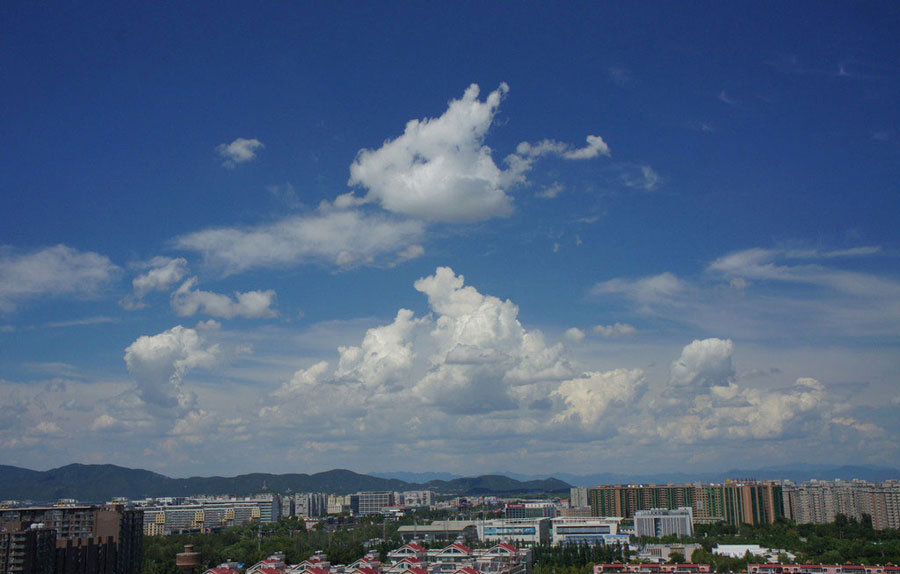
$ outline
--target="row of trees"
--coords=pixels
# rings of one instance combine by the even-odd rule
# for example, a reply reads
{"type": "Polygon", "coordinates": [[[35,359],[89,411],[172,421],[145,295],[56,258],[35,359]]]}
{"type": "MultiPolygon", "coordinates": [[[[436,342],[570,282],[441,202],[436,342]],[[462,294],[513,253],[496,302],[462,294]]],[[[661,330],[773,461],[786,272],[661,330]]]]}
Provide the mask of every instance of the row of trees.
{"type": "MultiPolygon", "coordinates": [[[[424,519],[420,516],[405,518],[398,522],[383,523],[381,517],[364,517],[356,521],[345,519],[331,523],[321,523],[308,532],[302,520],[294,518],[284,519],[277,523],[235,527],[216,533],[144,537],[144,574],[178,574],[174,557],[186,544],[193,544],[206,568],[230,560],[250,565],[276,552],[284,552],[288,563],[302,562],[318,550],[326,551],[332,563],[351,563],[372,549],[378,550],[383,561],[388,551],[401,545],[402,541],[397,533],[398,526],[424,519]]],[[[900,530],[875,530],[870,519],[857,520],[840,516],[834,524],[798,524],[780,518],[775,524],[735,527],[724,524],[698,525],[693,538],[644,539],[641,543],[656,542],[698,543],[702,546],[689,557],[675,556],[675,560],[710,564],[718,573],[745,570],[747,563],[759,559],[749,556],[730,558],[712,554],[713,548],[720,544],[758,544],[763,547],[784,550],[781,561],[790,562],[787,551],[796,556],[796,562],[821,563],[900,564],[900,530]]],[[[591,574],[594,564],[627,561],[633,554],[618,546],[573,545],[556,547],[541,545],[533,549],[535,574],[591,574]]],[[[436,514],[428,518],[439,519],[444,517],[436,514]]]]}
{"type": "Polygon", "coordinates": [[[751,556],[729,558],[712,554],[713,548],[720,544],[758,544],[762,547],[785,551],[778,556],[782,563],[824,563],[829,564],[844,563],[875,564],[900,563],[900,530],[874,530],[870,517],[864,515],[862,520],[839,515],[834,523],[824,524],[797,524],[781,517],[772,525],[744,525],[737,527],[722,523],[696,526],[694,537],[684,538],[644,539],[641,543],[656,542],[698,543],[703,547],[687,558],[696,563],[709,563],[719,572],[738,571],[745,568],[747,563],[760,560],[751,556]]]}
{"type": "Polygon", "coordinates": [[[296,518],[287,518],[275,523],[233,527],[220,532],[204,534],[177,534],[144,538],[144,561],[143,574],[179,574],[175,564],[175,556],[187,544],[193,544],[195,551],[200,552],[203,568],[212,567],[227,561],[234,561],[249,566],[277,552],[283,552],[288,563],[297,563],[303,561],[319,550],[326,552],[331,562],[348,564],[361,557],[371,548],[370,541],[379,540],[374,548],[386,553],[397,540],[391,541],[396,532],[396,525],[391,524],[383,526],[379,520],[364,518],[358,522],[350,523],[321,524],[307,532],[304,522],[296,518]],[[381,539],[384,532],[390,533],[387,543],[381,539]]]}

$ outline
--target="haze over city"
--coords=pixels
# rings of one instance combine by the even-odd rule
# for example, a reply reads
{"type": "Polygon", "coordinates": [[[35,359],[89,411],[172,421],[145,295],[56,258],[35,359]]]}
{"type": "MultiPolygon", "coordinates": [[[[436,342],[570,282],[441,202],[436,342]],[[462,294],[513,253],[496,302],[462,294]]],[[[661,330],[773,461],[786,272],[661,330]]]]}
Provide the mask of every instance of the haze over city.
{"type": "Polygon", "coordinates": [[[528,474],[721,470],[802,463],[900,466],[900,307],[898,7],[889,2],[539,4],[450,3],[46,5],[14,2],[0,7],[0,67],[4,80],[0,124],[5,143],[0,167],[0,463],[42,470],[73,463],[112,463],[178,477],[254,472],[423,471],[471,475],[502,471],[528,474]]]}

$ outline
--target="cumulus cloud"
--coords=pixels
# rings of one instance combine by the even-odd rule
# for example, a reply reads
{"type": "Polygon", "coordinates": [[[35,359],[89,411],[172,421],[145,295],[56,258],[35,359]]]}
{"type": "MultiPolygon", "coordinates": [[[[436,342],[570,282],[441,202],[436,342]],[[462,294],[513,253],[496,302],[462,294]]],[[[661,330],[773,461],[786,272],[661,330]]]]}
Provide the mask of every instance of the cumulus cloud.
{"type": "Polygon", "coordinates": [[[126,349],[124,358],[129,372],[137,383],[137,390],[141,399],[147,404],[172,413],[190,410],[197,399],[194,395],[182,389],[182,382],[186,373],[195,368],[210,368],[215,365],[220,355],[219,345],[207,345],[203,337],[196,330],[183,327],[179,325],[156,335],[150,336],[141,336],[126,349]]]}
{"type": "MultiPolygon", "coordinates": [[[[399,400],[411,408],[428,409],[437,414],[471,415],[510,410],[533,402],[532,387],[570,377],[573,371],[561,345],[548,345],[540,332],[526,329],[518,322],[518,308],[510,301],[479,293],[474,287],[466,286],[463,277],[445,267],[436,269],[435,274],[415,281],[414,288],[427,296],[433,315],[417,318],[410,310],[401,309],[390,324],[369,329],[359,345],[339,346],[336,368],[322,361],[299,371],[274,394],[281,400],[303,397],[304,401],[337,401],[340,396],[356,396],[354,404],[367,406],[369,414],[381,407],[393,408],[399,400]]],[[[282,407],[277,405],[266,409],[266,417],[284,416],[282,407]]]]}
{"type": "Polygon", "coordinates": [[[637,332],[636,328],[630,324],[618,322],[612,325],[595,325],[593,328],[593,332],[604,338],[610,339],[614,338],[627,337],[633,335],[637,332]]]}
{"type": "Polygon", "coordinates": [[[730,439],[777,439],[788,435],[813,434],[822,428],[823,418],[831,409],[824,386],[817,380],[810,378],[799,378],[791,388],[783,391],[752,388],[744,388],[734,383],[723,386],[711,387],[710,392],[695,398],[694,406],[684,415],[661,421],[658,430],[661,436],[669,435],[685,442],[691,442],[730,439]],[[804,433],[801,427],[806,423],[816,425],[804,433]]]}
{"type": "Polygon", "coordinates": [[[618,369],[605,372],[588,372],[580,377],[562,382],[553,394],[565,403],[565,409],[554,418],[555,423],[576,417],[585,427],[596,427],[600,422],[611,406],[629,408],[645,389],[644,372],[639,369],[618,369]]]}
{"type": "Polygon", "coordinates": [[[824,385],[814,378],[801,377],[788,389],[750,387],[737,380],[732,359],[735,348],[734,341],[712,338],[703,340],[696,340],[684,347],[680,357],[671,364],[669,382],[661,397],[670,399],[655,403],[655,426],[648,431],[662,438],[684,443],[735,440],[762,440],[801,436],[813,437],[824,429],[834,405],[824,385]]]}
{"type": "Polygon", "coordinates": [[[45,297],[93,298],[104,290],[118,275],[119,269],[105,256],[92,252],[83,252],[61,244],[56,246],[26,253],[18,253],[10,247],[0,247],[0,311],[9,312],[15,310],[21,302],[45,297]]]}
{"type": "Polygon", "coordinates": [[[256,152],[265,147],[261,141],[254,139],[238,138],[228,144],[221,144],[216,147],[216,151],[223,160],[223,166],[233,169],[236,165],[250,162],[256,158],[256,152]]]}
{"type": "Polygon", "coordinates": [[[505,192],[505,188],[515,182],[518,176],[500,169],[493,161],[490,148],[482,144],[503,96],[509,91],[504,83],[483,101],[479,99],[479,87],[473,84],[466,91],[461,99],[451,101],[447,111],[440,117],[409,121],[401,137],[387,141],[377,150],[362,149],[351,166],[349,186],[363,185],[368,191],[365,199],[379,202],[387,210],[425,219],[448,221],[476,220],[509,215],[512,210],[512,200],[505,192]]]}
{"type": "Polygon", "coordinates": [[[321,263],[343,267],[371,265],[419,256],[424,252],[420,244],[424,234],[424,225],[420,222],[378,215],[368,215],[359,211],[325,208],[311,214],[291,216],[272,223],[246,228],[228,227],[203,230],[176,238],[175,245],[179,248],[200,253],[208,264],[220,268],[228,275],[256,268],[266,268],[313,263],[321,263]]]}
{"type": "Polygon", "coordinates": [[[195,276],[185,282],[171,295],[171,306],[178,316],[192,316],[200,312],[214,317],[225,318],[232,318],[238,316],[248,318],[271,318],[277,316],[277,312],[272,308],[276,300],[276,294],[274,290],[257,290],[246,292],[235,292],[234,299],[226,295],[196,289],[199,280],[195,276]]]}
{"type": "Polygon", "coordinates": [[[120,304],[127,309],[135,309],[144,307],[143,299],[149,292],[167,290],[183,278],[188,273],[188,265],[185,258],[171,258],[160,256],[153,258],[150,262],[139,266],[149,269],[132,280],[133,294],[121,300],[120,304]]]}
{"type": "Polygon", "coordinates": [[[508,193],[511,187],[526,182],[525,175],[531,168],[535,158],[550,154],[573,160],[587,159],[609,154],[609,148],[600,136],[588,135],[586,147],[574,149],[560,142],[545,140],[537,144],[520,143],[515,153],[506,158],[507,169],[498,168],[492,157],[492,150],[483,143],[502,100],[509,90],[505,83],[481,100],[479,87],[473,83],[460,99],[451,101],[445,113],[439,117],[408,121],[402,136],[386,141],[378,150],[362,149],[352,165],[349,186],[363,186],[368,192],[362,199],[349,194],[343,197],[340,203],[376,202],[389,211],[432,221],[471,221],[507,216],[513,211],[513,199],[508,193]]]}
{"type": "Polygon", "coordinates": [[[733,341],[714,338],[702,340],[695,340],[684,348],[680,357],[671,364],[669,382],[673,386],[682,389],[689,388],[694,390],[707,389],[715,385],[727,385],[733,378],[735,373],[732,361],[732,357],[735,346],[733,341]]]}

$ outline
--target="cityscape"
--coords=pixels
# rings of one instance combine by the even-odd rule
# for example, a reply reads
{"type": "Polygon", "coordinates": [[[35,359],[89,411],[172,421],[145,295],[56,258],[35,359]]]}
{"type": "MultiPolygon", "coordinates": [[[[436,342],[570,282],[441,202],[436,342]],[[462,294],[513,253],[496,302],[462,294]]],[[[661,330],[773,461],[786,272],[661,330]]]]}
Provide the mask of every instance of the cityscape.
{"type": "Polygon", "coordinates": [[[0,1],[0,391],[0,574],[900,574],[900,3],[895,0],[488,2],[432,0],[109,2],[0,1]]]}
{"type": "MultiPolygon", "coordinates": [[[[712,544],[696,537],[703,528],[765,528],[774,525],[853,524],[877,531],[900,531],[900,479],[876,483],[862,480],[764,481],[744,479],[722,483],[601,485],[596,487],[570,487],[567,497],[545,493],[536,497],[448,496],[429,490],[334,493],[262,493],[250,496],[202,495],[139,499],[116,498],[104,504],[84,504],[72,499],[41,505],[9,500],[0,504],[0,573],[118,573],[139,574],[147,569],[143,547],[165,537],[216,537],[236,528],[257,528],[257,554],[262,552],[263,529],[288,524],[303,531],[352,532],[367,524],[382,534],[354,546],[371,548],[350,564],[333,562],[319,549],[297,564],[288,563],[285,552],[276,552],[251,565],[236,560],[211,565],[203,574],[291,574],[308,571],[312,574],[488,574],[525,574],[535,571],[535,554],[553,548],[607,549],[606,563],[593,563],[593,573],[622,572],[649,573],[712,572],[718,559],[746,560],[744,567],[754,574],[883,574],[894,571],[852,566],[801,565],[791,570],[798,557],[792,550],[752,544],[712,544]],[[693,557],[709,556],[706,563],[693,557]]],[[[176,562],[184,571],[197,572],[204,559],[188,543],[176,562]]]]}

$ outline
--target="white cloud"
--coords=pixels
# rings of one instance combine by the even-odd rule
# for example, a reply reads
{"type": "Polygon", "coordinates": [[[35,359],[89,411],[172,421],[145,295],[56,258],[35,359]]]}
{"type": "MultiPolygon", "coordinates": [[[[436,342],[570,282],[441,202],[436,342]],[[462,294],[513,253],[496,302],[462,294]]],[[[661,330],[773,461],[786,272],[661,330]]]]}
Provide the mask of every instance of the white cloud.
{"type": "Polygon", "coordinates": [[[565,409],[554,418],[554,422],[560,422],[577,417],[585,427],[595,427],[600,424],[604,416],[611,406],[629,409],[645,389],[644,375],[642,369],[617,369],[605,372],[588,372],[580,377],[562,382],[553,394],[565,403],[565,409]]]}
{"type": "Polygon", "coordinates": [[[612,325],[596,325],[592,328],[594,333],[608,339],[624,337],[634,335],[638,330],[630,324],[618,322],[612,325]]]}
{"type": "Polygon", "coordinates": [[[95,419],[91,424],[89,428],[93,431],[106,432],[119,432],[125,430],[126,426],[118,419],[106,413],[104,413],[95,419]]]}
{"type": "Polygon", "coordinates": [[[561,193],[565,190],[565,186],[558,182],[554,182],[553,184],[546,188],[542,191],[537,193],[536,196],[540,198],[547,199],[552,199],[557,197],[561,193]]]}
{"type": "Polygon", "coordinates": [[[182,327],[180,325],[153,336],[141,336],[126,349],[124,358],[129,372],[136,380],[138,393],[142,400],[146,403],[172,413],[182,410],[190,410],[196,400],[194,394],[182,390],[182,381],[187,372],[195,368],[209,368],[215,365],[220,355],[219,345],[207,346],[204,339],[196,330],[182,327]]]}
{"type": "Polygon", "coordinates": [[[584,340],[586,335],[584,331],[575,327],[573,327],[565,331],[565,336],[568,340],[576,343],[580,342],[584,340]]]}
{"type": "Polygon", "coordinates": [[[855,248],[823,252],[815,250],[787,250],[754,248],[736,252],[717,259],[709,265],[709,271],[723,275],[727,278],[738,278],[818,285],[839,292],[854,296],[882,298],[886,297],[900,298],[900,282],[893,280],[886,280],[870,275],[823,266],[817,263],[795,264],[786,261],[805,259],[810,260],[823,259],[827,260],[874,255],[880,251],[878,247],[866,246],[855,248]]]}
{"type": "Polygon", "coordinates": [[[152,291],[159,291],[167,289],[182,279],[188,270],[187,261],[183,258],[156,257],[150,263],[150,270],[132,280],[135,295],[139,298],[152,291]]]}
{"type": "Polygon", "coordinates": [[[276,301],[276,294],[274,290],[258,290],[246,292],[235,292],[234,299],[226,295],[196,289],[199,280],[195,276],[185,282],[171,295],[171,306],[178,316],[192,316],[200,312],[214,317],[225,318],[232,318],[238,316],[248,318],[271,318],[277,316],[277,312],[272,308],[276,301]]]}
{"type": "Polygon", "coordinates": [[[572,160],[591,159],[601,155],[610,155],[610,149],[603,139],[599,136],[590,135],[586,137],[587,144],[584,148],[573,149],[567,144],[553,140],[544,140],[536,144],[525,142],[520,143],[517,147],[516,154],[522,158],[535,158],[548,155],[554,155],[572,160]]]}
{"type": "Polygon", "coordinates": [[[34,435],[45,435],[49,436],[60,435],[64,433],[57,423],[52,421],[42,421],[30,429],[34,435]]]}
{"type": "MultiPolygon", "coordinates": [[[[836,407],[834,400],[820,381],[807,377],[798,378],[792,386],[786,389],[753,387],[744,385],[736,376],[732,361],[735,345],[731,340],[707,339],[694,341],[684,348],[680,357],[671,364],[669,383],[660,396],[665,399],[654,403],[653,411],[656,424],[652,427],[632,427],[631,432],[640,434],[648,431],[659,438],[682,443],[712,442],[723,444],[732,441],[762,440],[803,437],[811,441],[817,440],[830,422],[830,414],[836,407]]],[[[864,434],[874,429],[847,424],[864,434]]]]}
{"type": "Polygon", "coordinates": [[[9,312],[15,310],[21,302],[44,297],[62,297],[91,298],[96,296],[106,288],[117,276],[119,268],[106,257],[93,252],[83,252],[64,245],[58,245],[29,253],[17,253],[10,247],[0,247],[0,311],[9,312]]]}
{"type": "Polygon", "coordinates": [[[367,188],[366,197],[357,199],[351,194],[340,197],[340,205],[350,205],[362,202],[378,202],[387,210],[422,219],[437,221],[471,221],[507,216],[513,211],[513,199],[507,192],[511,187],[526,182],[525,175],[531,168],[534,159],[549,154],[573,160],[587,159],[609,154],[609,148],[599,136],[588,136],[586,147],[574,149],[563,143],[547,140],[534,145],[524,142],[518,145],[517,152],[506,157],[507,169],[498,168],[492,157],[492,150],[483,143],[503,97],[510,90],[505,83],[489,94],[483,102],[479,98],[479,86],[472,84],[460,99],[451,101],[446,112],[441,117],[408,121],[402,136],[385,142],[378,150],[362,149],[351,166],[349,185],[367,188]]]}
{"type": "Polygon", "coordinates": [[[216,151],[223,159],[223,166],[233,169],[236,165],[249,162],[256,158],[256,152],[265,147],[263,143],[256,139],[237,138],[229,144],[221,144],[216,147],[216,151]]]}
{"type": "Polygon", "coordinates": [[[831,408],[827,394],[822,384],[813,378],[801,378],[787,391],[766,391],[755,388],[743,388],[734,383],[721,387],[712,387],[709,394],[701,395],[695,398],[694,406],[686,414],[666,420],[661,418],[657,430],[660,436],[666,436],[689,443],[707,441],[723,442],[729,439],[744,440],[752,439],[761,440],[782,438],[788,435],[804,435],[811,438],[821,431],[831,408]],[[812,424],[811,428],[803,432],[803,424],[812,424]]]}
{"type": "Polygon", "coordinates": [[[611,294],[624,296],[642,305],[646,309],[659,304],[677,305],[681,299],[687,295],[691,289],[689,285],[672,273],[666,272],[661,274],[635,280],[618,278],[596,283],[591,290],[593,295],[604,295],[611,294]]]}
{"type": "Polygon", "coordinates": [[[622,181],[627,187],[647,191],[653,191],[657,189],[660,183],[661,179],[657,172],[650,165],[645,165],[632,169],[626,169],[622,174],[622,181]]]}
{"type": "Polygon", "coordinates": [[[385,209],[419,218],[446,221],[465,221],[510,215],[513,201],[504,190],[516,181],[518,175],[498,169],[491,156],[491,151],[483,142],[504,94],[509,90],[505,84],[487,96],[484,102],[479,100],[479,87],[472,84],[460,100],[452,100],[446,112],[441,117],[409,121],[401,137],[387,141],[377,150],[362,149],[351,166],[350,186],[361,185],[368,189],[366,200],[380,202],[385,209]]]}
{"type": "Polygon", "coordinates": [[[292,216],[267,224],[246,228],[231,227],[207,229],[176,238],[174,243],[178,248],[201,253],[208,264],[220,268],[227,274],[242,272],[250,269],[279,267],[309,263],[321,263],[346,267],[377,264],[391,258],[401,259],[421,255],[425,249],[418,249],[424,234],[424,225],[420,222],[377,215],[367,215],[359,211],[350,211],[325,208],[312,214],[292,216]]]}
{"type": "Polygon", "coordinates": [[[518,309],[512,302],[481,294],[448,268],[438,268],[435,274],[415,281],[415,288],[426,295],[434,315],[416,318],[410,310],[401,309],[392,323],[367,330],[361,344],[340,346],[338,366],[332,369],[326,361],[298,371],[275,395],[280,401],[265,412],[268,417],[287,417],[281,402],[294,397],[326,406],[340,403],[339,396],[354,396],[353,416],[364,417],[367,425],[384,424],[373,420],[380,417],[378,408],[394,408],[401,401],[409,408],[440,415],[468,415],[511,410],[532,403],[535,387],[564,379],[574,373],[561,345],[548,345],[540,332],[527,330],[517,321],[518,309]]]}
{"type": "Polygon", "coordinates": [[[702,340],[695,340],[684,348],[680,357],[671,364],[669,382],[681,392],[687,388],[694,390],[704,390],[714,386],[727,385],[733,378],[735,373],[732,361],[732,357],[735,346],[733,341],[714,338],[702,340]]]}
{"type": "Polygon", "coordinates": [[[744,337],[770,337],[774,332],[782,336],[819,334],[832,337],[853,337],[861,335],[887,335],[900,333],[900,280],[882,273],[868,273],[842,268],[855,258],[877,256],[881,250],[873,245],[836,250],[752,248],[724,255],[706,266],[705,273],[689,281],[668,273],[637,279],[617,278],[595,284],[591,290],[594,296],[617,295],[633,305],[638,312],[660,316],[686,324],[698,326],[714,333],[723,331],[744,337]]]}
{"type": "Polygon", "coordinates": [[[133,295],[123,299],[119,302],[125,309],[136,309],[144,307],[143,299],[149,292],[166,290],[182,279],[188,273],[188,265],[185,258],[171,258],[159,256],[140,266],[149,270],[139,275],[132,280],[133,290],[133,295]]]}

